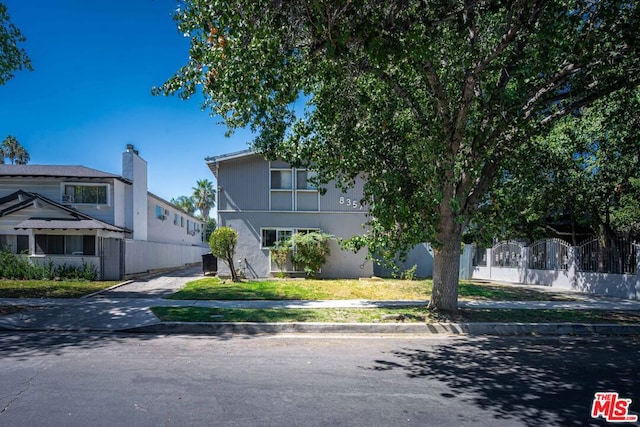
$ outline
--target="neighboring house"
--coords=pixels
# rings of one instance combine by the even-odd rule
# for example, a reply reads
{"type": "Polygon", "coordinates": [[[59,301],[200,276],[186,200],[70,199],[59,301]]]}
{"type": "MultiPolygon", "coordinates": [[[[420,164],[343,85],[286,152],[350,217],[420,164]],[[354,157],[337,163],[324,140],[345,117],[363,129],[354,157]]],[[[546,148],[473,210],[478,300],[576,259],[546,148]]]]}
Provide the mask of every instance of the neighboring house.
{"type": "Polygon", "coordinates": [[[24,254],[34,262],[53,262],[57,265],[80,265],[84,262],[95,264],[102,279],[117,280],[126,275],[198,262],[206,247],[202,241],[203,223],[199,219],[184,212],[170,203],[147,191],[147,164],[129,144],[122,156],[123,171],[121,176],[81,166],[37,165],[0,165],[0,248],[7,249],[16,254],[24,254]]]}
{"type": "MultiPolygon", "coordinates": [[[[217,180],[218,188],[217,212],[219,226],[230,226],[238,232],[238,241],[236,251],[236,266],[248,277],[268,277],[280,271],[271,260],[269,248],[278,241],[285,240],[294,233],[318,230],[332,235],[339,239],[347,239],[365,232],[363,225],[367,220],[368,208],[360,204],[364,181],[360,179],[345,193],[331,183],[325,186],[326,191],[323,195],[309,180],[313,175],[313,171],[295,168],[283,161],[268,161],[251,150],[239,152],[205,158],[206,162],[217,180]]],[[[330,254],[318,277],[325,278],[345,278],[368,277],[381,272],[377,266],[366,258],[367,252],[363,250],[357,253],[342,250],[334,238],[330,244],[330,254]]],[[[431,274],[426,257],[423,263],[426,267],[418,270],[425,276],[431,274]]],[[[221,274],[229,274],[227,265],[218,262],[218,269],[221,274]]],[[[293,265],[289,262],[288,273],[298,273],[293,265]]]]}

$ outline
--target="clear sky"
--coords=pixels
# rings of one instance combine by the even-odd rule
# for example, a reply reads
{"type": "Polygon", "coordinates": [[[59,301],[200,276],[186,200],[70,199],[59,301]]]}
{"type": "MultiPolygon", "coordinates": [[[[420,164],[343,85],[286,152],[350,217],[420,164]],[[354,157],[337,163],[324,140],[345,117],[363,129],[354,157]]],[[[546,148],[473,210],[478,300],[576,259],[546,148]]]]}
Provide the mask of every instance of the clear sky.
{"type": "Polygon", "coordinates": [[[228,139],[224,135],[226,129],[217,118],[202,110],[200,98],[181,102],[177,97],[151,96],[151,87],[160,85],[185,63],[188,57],[188,40],[178,30],[171,16],[177,5],[177,0],[0,0],[7,6],[10,19],[28,39],[22,45],[32,60],[34,72],[20,71],[0,89],[0,141],[8,135],[14,135],[30,154],[30,164],[81,165],[121,175],[121,153],[132,143],[148,163],[148,190],[167,200],[183,195],[190,195],[198,179],[216,181],[204,162],[205,157],[246,149],[253,136],[247,131],[237,132],[228,139]]]}

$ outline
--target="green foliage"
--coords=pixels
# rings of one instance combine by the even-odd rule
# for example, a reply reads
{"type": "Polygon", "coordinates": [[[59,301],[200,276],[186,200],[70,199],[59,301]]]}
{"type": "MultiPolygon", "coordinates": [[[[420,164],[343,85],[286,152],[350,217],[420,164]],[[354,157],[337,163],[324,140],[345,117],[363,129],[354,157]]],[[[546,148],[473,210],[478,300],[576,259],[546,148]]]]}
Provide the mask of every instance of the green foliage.
{"type": "Polygon", "coordinates": [[[209,241],[211,235],[216,228],[217,224],[215,219],[213,218],[209,218],[206,222],[205,229],[205,241],[209,241]]]}
{"type": "MultiPolygon", "coordinates": [[[[628,113],[640,110],[640,87],[633,90],[623,90],[600,100],[557,122],[547,135],[533,140],[516,152],[512,158],[504,164],[501,177],[490,190],[484,202],[476,212],[475,226],[471,228],[478,242],[485,236],[508,238],[517,237],[532,241],[549,235],[548,224],[563,223],[578,228],[590,228],[593,234],[608,235],[620,232],[635,234],[640,233],[640,168],[640,138],[637,133],[640,123],[640,115],[628,113]]],[[[578,243],[574,236],[573,243],[578,243]]]]}
{"type": "Polygon", "coordinates": [[[195,203],[193,198],[184,195],[171,200],[170,202],[185,212],[191,215],[195,214],[196,208],[195,203]]]}
{"type": "Polygon", "coordinates": [[[210,210],[215,206],[215,198],[216,192],[213,187],[213,183],[205,179],[197,181],[196,187],[193,187],[193,194],[191,198],[193,202],[194,207],[200,211],[202,218],[205,222],[208,222],[210,210]]]}
{"type": "Polygon", "coordinates": [[[325,233],[317,232],[311,232],[307,233],[296,233],[291,238],[291,244],[294,248],[291,258],[297,270],[301,268],[305,273],[306,277],[315,277],[320,270],[330,252],[329,247],[329,240],[333,237],[325,233]]]}
{"type": "Polygon", "coordinates": [[[14,136],[8,135],[2,142],[0,145],[0,164],[3,164],[5,158],[9,158],[11,164],[27,164],[30,159],[30,156],[26,150],[18,141],[14,136]]]}
{"type": "Polygon", "coordinates": [[[401,276],[402,279],[412,281],[416,279],[417,264],[414,264],[412,267],[404,271],[401,276]]]}
{"type": "Polygon", "coordinates": [[[639,6],[636,2],[588,0],[564,1],[498,2],[359,0],[348,2],[273,2],[269,0],[186,0],[174,15],[180,30],[191,38],[190,61],[154,93],[175,94],[186,99],[201,89],[206,107],[223,119],[230,131],[247,126],[258,135],[253,146],[271,158],[279,157],[303,167],[312,164],[321,185],[335,179],[341,187],[352,185],[356,176],[366,176],[363,201],[370,207],[372,226],[365,242],[375,253],[394,253],[420,242],[431,241],[435,250],[433,307],[449,311],[456,311],[456,273],[442,277],[457,252],[463,231],[495,181],[502,177],[503,165],[515,157],[528,164],[529,159],[517,153],[548,130],[548,126],[577,109],[623,87],[634,87],[640,80],[639,6]],[[302,94],[309,103],[302,114],[292,107],[302,94]]]}
{"type": "Polygon", "coordinates": [[[271,259],[276,265],[279,270],[278,277],[282,278],[286,277],[286,268],[292,252],[291,247],[291,240],[281,242],[277,242],[270,250],[271,255],[271,259]]]}
{"type": "Polygon", "coordinates": [[[97,269],[93,264],[83,261],[81,266],[70,266],[65,264],[58,266],[54,266],[51,260],[46,264],[32,263],[25,257],[17,256],[6,250],[0,251],[0,278],[19,280],[74,280],[93,281],[97,279],[97,269]]]}
{"type": "Polygon", "coordinates": [[[18,45],[26,40],[20,31],[11,21],[6,6],[0,2],[0,85],[4,84],[14,76],[13,72],[24,69],[28,70],[32,70],[31,62],[24,49],[18,45]]]}
{"type": "Polygon", "coordinates": [[[236,231],[229,227],[223,226],[214,230],[209,239],[209,245],[213,255],[224,260],[229,267],[232,275],[232,280],[235,282],[239,281],[235,268],[234,259],[238,235],[236,231]]]}

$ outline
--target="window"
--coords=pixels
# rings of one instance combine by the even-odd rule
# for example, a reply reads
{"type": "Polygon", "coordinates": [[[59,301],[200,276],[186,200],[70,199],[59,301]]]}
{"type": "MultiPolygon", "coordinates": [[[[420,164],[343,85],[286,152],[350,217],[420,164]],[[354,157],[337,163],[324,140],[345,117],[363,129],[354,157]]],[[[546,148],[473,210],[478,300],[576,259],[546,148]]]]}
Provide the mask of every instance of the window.
{"type": "Polygon", "coordinates": [[[29,250],[29,236],[25,235],[18,235],[16,236],[17,240],[17,252],[15,252],[19,254],[27,252],[28,254],[29,250]]]}
{"type": "Polygon", "coordinates": [[[174,214],[174,225],[179,225],[179,216],[176,212],[176,214],[174,214]]]}
{"type": "Polygon", "coordinates": [[[14,254],[19,254],[24,253],[29,251],[29,236],[25,235],[0,235],[0,250],[5,250],[10,252],[14,254]]]}
{"type": "Polygon", "coordinates": [[[317,185],[310,181],[314,179],[318,175],[314,172],[305,170],[297,170],[296,175],[296,188],[299,190],[317,190],[317,185]]]}
{"type": "Polygon", "coordinates": [[[62,199],[63,203],[86,204],[108,204],[107,190],[108,184],[100,185],[74,184],[65,184],[62,199]]]}
{"type": "Polygon", "coordinates": [[[292,182],[292,170],[271,170],[271,189],[293,189],[292,182]]]}
{"type": "Polygon", "coordinates": [[[184,217],[181,216],[180,219],[180,223],[181,227],[184,227],[184,217]]]}
{"type": "Polygon", "coordinates": [[[74,235],[70,236],[54,235],[41,235],[35,235],[35,241],[36,245],[35,252],[37,254],[77,255],[95,255],[95,236],[89,235],[74,235]]]}
{"type": "Polygon", "coordinates": [[[269,248],[274,246],[276,242],[281,242],[285,241],[291,237],[293,230],[291,229],[262,229],[262,248],[269,248]]]}

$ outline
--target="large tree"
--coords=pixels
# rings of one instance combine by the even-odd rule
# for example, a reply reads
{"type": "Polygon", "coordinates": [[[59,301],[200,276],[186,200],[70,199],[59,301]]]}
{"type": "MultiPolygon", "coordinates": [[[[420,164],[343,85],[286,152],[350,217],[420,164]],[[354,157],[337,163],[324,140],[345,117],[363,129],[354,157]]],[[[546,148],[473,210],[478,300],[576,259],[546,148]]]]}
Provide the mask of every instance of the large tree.
{"type": "Polygon", "coordinates": [[[26,40],[20,30],[11,22],[6,6],[0,2],[0,85],[2,85],[14,76],[13,72],[25,69],[32,70],[31,62],[24,49],[18,45],[26,40]]]}
{"type": "Polygon", "coordinates": [[[193,193],[192,198],[195,208],[199,210],[205,223],[208,221],[210,211],[215,205],[215,196],[216,192],[211,181],[204,179],[200,180],[197,180],[196,187],[192,187],[193,193]]]}
{"type": "Polygon", "coordinates": [[[191,37],[190,61],[155,92],[188,98],[201,88],[207,106],[223,118],[229,129],[248,126],[259,135],[253,145],[268,156],[281,156],[297,164],[312,162],[322,183],[334,179],[348,186],[359,173],[366,177],[364,201],[370,206],[371,230],[367,242],[374,251],[378,242],[392,249],[404,248],[421,241],[431,241],[435,248],[434,283],[430,308],[447,312],[457,312],[459,257],[463,230],[499,174],[504,161],[547,130],[550,124],[580,107],[639,80],[639,12],[637,2],[590,0],[421,0],[280,0],[186,0],[175,14],[180,30],[191,37]],[[309,100],[302,114],[294,103],[299,99],[309,100]]]}

